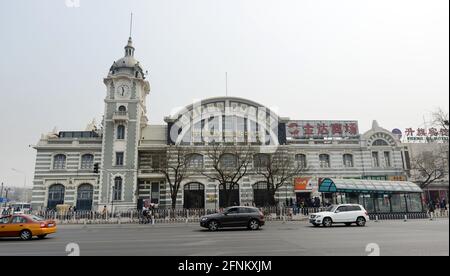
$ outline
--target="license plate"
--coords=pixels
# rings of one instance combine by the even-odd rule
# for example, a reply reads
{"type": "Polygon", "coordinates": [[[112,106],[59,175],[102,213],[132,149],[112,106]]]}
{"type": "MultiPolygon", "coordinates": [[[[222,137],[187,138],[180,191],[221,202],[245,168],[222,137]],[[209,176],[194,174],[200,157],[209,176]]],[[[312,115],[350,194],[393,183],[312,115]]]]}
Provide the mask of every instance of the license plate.
{"type": "Polygon", "coordinates": [[[48,227],[53,227],[55,225],[53,224],[48,224],[48,227]]]}

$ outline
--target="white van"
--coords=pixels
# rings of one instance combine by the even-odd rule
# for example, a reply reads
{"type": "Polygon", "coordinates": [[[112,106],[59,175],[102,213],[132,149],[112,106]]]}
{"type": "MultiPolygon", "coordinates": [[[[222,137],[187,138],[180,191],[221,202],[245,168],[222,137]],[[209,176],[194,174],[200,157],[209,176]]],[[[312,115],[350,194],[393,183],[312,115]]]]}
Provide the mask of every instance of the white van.
{"type": "Polygon", "coordinates": [[[15,214],[25,214],[31,211],[31,205],[32,204],[28,203],[17,202],[15,203],[10,204],[10,206],[15,214]]]}

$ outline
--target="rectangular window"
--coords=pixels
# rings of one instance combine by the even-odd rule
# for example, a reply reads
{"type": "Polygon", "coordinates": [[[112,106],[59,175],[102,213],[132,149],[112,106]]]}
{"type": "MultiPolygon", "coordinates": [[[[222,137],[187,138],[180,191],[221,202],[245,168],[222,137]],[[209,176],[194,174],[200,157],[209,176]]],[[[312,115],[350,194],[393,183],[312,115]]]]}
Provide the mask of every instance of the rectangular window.
{"type": "Polygon", "coordinates": [[[124,153],[122,152],[116,152],[116,166],[123,166],[124,164],[124,153]]]}
{"type": "Polygon", "coordinates": [[[330,168],[330,156],[327,154],[321,154],[319,157],[320,164],[320,168],[330,168]]]}
{"type": "Polygon", "coordinates": [[[384,159],[385,167],[391,167],[391,161],[390,152],[384,152],[384,159]]]}
{"type": "Polygon", "coordinates": [[[344,167],[349,168],[353,167],[353,156],[349,154],[344,154],[343,159],[344,167]]]}
{"type": "Polygon", "coordinates": [[[407,170],[411,170],[411,161],[409,151],[405,151],[405,158],[406,168],[407,170]]]}
{"type": "Polygon", "coordinates": [[[378,167],[380,166],[379,161],[379,157],[378,152],[372,152],[372,155],[373,167],[378,167]]]}
{"type": "Polygon", "coordinates": [[[160,196],[160,186],[159,182],[152,182],[151,187],[151,203],[158,204],[159,204],[160,196]]]}
{"type": "Polygon", "coordinates": [[[160,160],[160,156],[156,155],[153,155],[152,158],[152,169],[156,170],[161,168],[160,160]]]}
{"type": "Polygon", "coordinates": [[[87,170],[85,169],[91,169],[93,168],[94,160],[94,156],[90,154],[86,154],[82,156],[81,161],[81,169],[87,170]]]}

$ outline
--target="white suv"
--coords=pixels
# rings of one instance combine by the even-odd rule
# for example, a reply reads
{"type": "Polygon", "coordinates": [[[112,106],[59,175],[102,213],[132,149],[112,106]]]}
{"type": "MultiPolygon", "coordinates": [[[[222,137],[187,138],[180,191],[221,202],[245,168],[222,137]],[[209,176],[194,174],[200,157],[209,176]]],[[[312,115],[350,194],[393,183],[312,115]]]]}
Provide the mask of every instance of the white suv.
{"type": "Polygon", "coordinates": [[[340,205],[334,205],[329,207],[323,212],[315,213],[310,215],[310,223],[316,226],[322,225],[325,227],[331,227],[335,223],[343,223],[349,227],[352,223],[356,223],[356,225],[362,227],[366,225],[366,222],[370,220],[367,212],[363,206],[354,204],[342,204],[340,205]]]}

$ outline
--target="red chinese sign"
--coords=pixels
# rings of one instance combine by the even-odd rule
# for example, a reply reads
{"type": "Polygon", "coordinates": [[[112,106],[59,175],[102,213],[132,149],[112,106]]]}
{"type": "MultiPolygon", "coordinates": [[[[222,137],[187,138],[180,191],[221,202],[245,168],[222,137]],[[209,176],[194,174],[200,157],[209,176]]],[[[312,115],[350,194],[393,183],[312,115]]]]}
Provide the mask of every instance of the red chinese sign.
{"type": "Polygon", "coordinates": [[[359,136],[359,130],[357,121],[291,121],[287,123],[287,138],[297,139],[308,138],[340,137],[353,137],[355,138],[359,136]]]}

